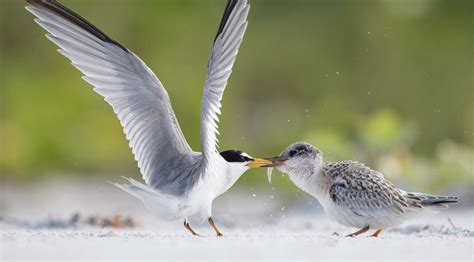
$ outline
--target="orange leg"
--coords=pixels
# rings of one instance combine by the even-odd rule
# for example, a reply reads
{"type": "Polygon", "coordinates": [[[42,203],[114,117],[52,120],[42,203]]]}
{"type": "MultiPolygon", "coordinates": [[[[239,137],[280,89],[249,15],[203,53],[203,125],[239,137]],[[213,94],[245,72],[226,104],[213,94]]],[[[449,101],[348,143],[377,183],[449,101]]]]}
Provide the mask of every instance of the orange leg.
{"type": "Polygon", "coordinates": [[[347,237],[354,237],[366,232],[369,230],[369,226],[367,226],[353,233],[346,236],[347,237]]]}
{"type": "Polygon", "coordinates": [[[223,236],[221,232],[219,230],[214,223],[213,219],[210,216],[208,220],[208,221],[211,226],[215,231],[218,237],[219,236],[223,236]]]}
{"type": "Polygon", "coordinates": [[[376,230],[371,236],[372,237],[379,237],[380,234],[382,230],[380,229],[376,230]]]}
{"type": "Polygon", "coordinates": [[[192,229],[187,221],[188,220],[184,220],[184,226],[189,232],[195,236],[201,236],[198,234],[192,229]]]}

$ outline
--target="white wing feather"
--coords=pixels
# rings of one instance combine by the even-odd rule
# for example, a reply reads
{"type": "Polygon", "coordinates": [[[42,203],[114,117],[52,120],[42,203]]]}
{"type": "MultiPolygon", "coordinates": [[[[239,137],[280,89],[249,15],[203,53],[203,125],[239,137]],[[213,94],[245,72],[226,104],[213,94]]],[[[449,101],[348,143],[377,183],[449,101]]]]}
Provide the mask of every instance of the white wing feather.
{"type": "Polygon", "coordinates": [[[178,156],[192,152],[183,135],[172,108],[167,92],[152,71],[133,53],[116,44],[104,41],[88,31],[46,8],[31,6],[25,8],[37,17],[36,22],[50,33],[46,37],[60,47],[59,52],[71,60],[72,64],[84,74],[83,79],[95,87],[94,91],[101,95],[112,107],[119,119],[144,179],[148,183],[160,180],[156,176],[165,175],[167,171],[165,167],[168,161],[178,156]]]}
{"type": "MultiPolygon", "coordinates": [[[[202,97],[201,120],[201,146],[203,154],[204,166],[205,172],[211,172],[216,160],[219,156],[216,148],[218,142],[217,138],[218,132],[217,128],[218,116],[221,112],[220,110],[222,97],[229,77],[232,71],[232,67],[234,63],[242,40],[247,27],[247,18],[250,7],[246,0],[238,0],[235,4],[225,24],[215,40],[209,60],[207,77],[202,97]]],[[[229,4],[236,1],[229,1],[229,4]]]]}

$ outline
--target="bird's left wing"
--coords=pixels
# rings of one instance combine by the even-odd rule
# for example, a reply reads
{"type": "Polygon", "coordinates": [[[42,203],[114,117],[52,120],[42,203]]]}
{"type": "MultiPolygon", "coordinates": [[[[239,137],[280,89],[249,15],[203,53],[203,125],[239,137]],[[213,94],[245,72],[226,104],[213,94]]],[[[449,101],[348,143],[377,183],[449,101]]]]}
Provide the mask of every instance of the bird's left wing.
{"type": "Polygon", "coordinates": [[[208,70],[207,77],[202,97],[201,118],[201,147],[203,154],[204,165],[203,166],[205,172],[213,167],[214,160],[219,156],[216,149],[217,145],[217,128],[218,114],[220,114],[221,100],[228,80],[232,71],[232,67],[234,63],[242,40],[247,27],[247,18],[250,7],[246,0],[228,0],[226,8],[216,37],[208,63],[208,70]]]}
{"type": "Polygon", "coordinates": [[[402,191],[397,188],[383,177],[381,173],[371,169],[360,163],[352,161],[345,161],[341,162],[327,164],[323,170],[327,176],[332,177],[333,182],[329,190],[329,194],[331,199],[337,206],[349,209],[354,213],[360,216],[374,218],[404,214],[409,208],[409,200],[404,195],[402,191]]]}
{"type": "Polygon", "coordinates": [[[111,106],[119,119],[144,179],[148,185],[161,190],[177,179],[180,174],[174,168],[179,159],[181,166],[189,166],[195,164],[196,160],[191,149],[185,139],[179,126],[168,95],[162,84],[152,71],[132,52],[110,38],[89,22],[66,7],[53,0],[27,0],[29,5],[25,8],[37,17],[36,22],[50,33],[47,37],[60,47],[59,52],[71,60],[72,64],[84,74],[83,79],[94,86],[94,91],[101,95],[111,106]]]}

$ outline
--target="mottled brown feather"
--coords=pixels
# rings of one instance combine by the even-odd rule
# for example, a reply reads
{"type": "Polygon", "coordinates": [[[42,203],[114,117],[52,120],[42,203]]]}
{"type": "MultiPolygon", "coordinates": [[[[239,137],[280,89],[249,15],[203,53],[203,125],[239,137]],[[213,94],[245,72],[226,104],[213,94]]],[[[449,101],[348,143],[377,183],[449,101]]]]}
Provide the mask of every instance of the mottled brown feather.
{"type": "Polygon", "coordinates": [[[404,213],[410,208],[422,208],[419,200],[408,198],[406,194],[384,178],[383,174],[367,167],[361,163],[353,161],[341,161],[343,162],[326,163],[322,170],[324,174],[334,181],[329,190],[330,197],[336,204],[344,208],[348,208],[358,215],[368,217],[378,217],[390,215],[399,215],[404,213]]]}

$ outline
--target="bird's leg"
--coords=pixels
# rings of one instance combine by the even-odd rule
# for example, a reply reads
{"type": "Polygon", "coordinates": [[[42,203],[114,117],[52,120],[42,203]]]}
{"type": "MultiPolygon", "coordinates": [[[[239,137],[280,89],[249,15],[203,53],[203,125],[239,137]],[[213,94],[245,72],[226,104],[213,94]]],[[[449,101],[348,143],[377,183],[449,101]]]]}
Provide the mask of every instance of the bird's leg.
{"type": "Polygon", "coordinates": [[[223,236],[221,232],[219,230],[214,223],[213,219],[211,218],[213,217],[209,217],[208,221],[211,226],[215,231],[218,237],[219,236],[223,236]]]}
{"type": "Polygon", "coordinates": [[[186,219],[184,221],[184,226],[192,235],[197,236],[202,236],[198,234],[190,227],[190,226],[186,219]]]}
{"type": "Polygon", "coordinates": [[[376,230],[371,236],[372,237],[379,237],[380,234],[382,230],[380,229],[376,230]]]}
{"type": "Polygon", "coordinates": [[[347,237],[354,237],[366,232],[369,230],[369,226],[367,226],[353,233],[346,236],[347,237]]]}

